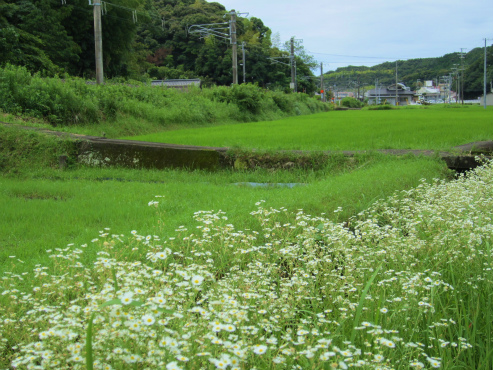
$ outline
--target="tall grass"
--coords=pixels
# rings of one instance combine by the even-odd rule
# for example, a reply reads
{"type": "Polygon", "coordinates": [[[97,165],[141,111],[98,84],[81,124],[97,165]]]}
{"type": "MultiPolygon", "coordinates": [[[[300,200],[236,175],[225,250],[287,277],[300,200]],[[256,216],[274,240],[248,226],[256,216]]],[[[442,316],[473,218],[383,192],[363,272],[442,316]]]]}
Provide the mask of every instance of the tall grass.
{"type": "Polygon", "coordinates": [[[345,162],[339,160],[316,172],[309,170],[277,171],[260,170],[239,172],[221,171],[212,173],[199,171],[189,173],[175,170],[159,171],[137,171],[118,169],[85,169],[64,171],[32,168],[17,172],[15,177],[4,177],[0,179],[0,207],[3,211],[0,217],[0,265],[2,269],[10,264],[9,256],[14,255],[30,266],[40,262],[45,250],[63,246],[69,243],[83,244],[104,227],[111,227],[114,232],[126,234],[132,229],[155,232],[158,224],[155,212],[143,205],[156,195],[162,195],[161,203],[166,216],[159,225],[162,235],[171,235],[180,224],[191,228],[194,223],[192,216],[196,210],[226,210],[231,221],[246,228],[251,227],[244,215],[252,210],[256,201],[265,200],[275,207],[285,206],[295,210],[301,207],[311,214],[325,213],[335,220],[345,220],[368,207],[375,200],[387,196],[400,189],[407,189],[417,185],[421,179],[445,178],[447,172],[443,162],[430,159],[419,158],[395,159],[376,156],[363,156],[355,161],[345,162]],[[274,185],[266,187],[251,187],[250,182],[274,185]],[[283,187],[282,184],[299,184],[293,188],[283,187]],[[332,213],[341,206],[340,212],[332,213]]]}
{"type": "MultiPolygon", "coordinates": [[[[322,216],[310,215],[304,210],[271,206],[269,201],[260,201],[244,217],[251,219],[248,228],[235,225],[226,212],[198,210],[194,213],[195,227],[178,227],[173,235],[144,230],[122,235],[116,230],[102,228],[93,241],[45,251],[54,264],[47,266],[41,263],[25,274],[8,271],[3,275],[0,299],[0,365],[18,368],[105,369],[151,368],[182,369],[266,369],[319,368],[412,369],[439,368],[492,369],[492,281],[491,212],[493,195],[493,164],[489,163],[470,175],[451,182],[426,182],[381,201],[351,219],[347,226],[322,216]],[[91,250],[97,250],[97,259],[91,263],[83,257],[91,250]]],[[[168,198],[151,198],[142,207],[157,212],[157,221],[167,223],[168,198]]]]}
{"type": "Polygon", "coordinates": [[[271,122],[253,122],[236,125],[224,125],[213,127],[177,130],[135,137],[124,137],[128,139],[190,145],[267,149],[322,150],[365,150],[388,149],[416,149],[447,150],[454,146],[476,141],[493,139],[493,132],[491,128],[492,110],[473,106],[457,109],[438,106],[427,109],[397,109],[386,111],[338,111],[293,117],[271,122]]]}
{"type": "Polygon", "coordinates": [[[156,87],[133,81],[125,83],[108,81],[104,86],[89,84],[85,80],[64,76],[64,78],[43,78],[37,74],[33,75],[22,67],[8,65],[0,70],[0,110],[14,115],[19,114],[44,119],[52,125],[67,131],[100,135],[103,130],[108,137],[169,129],[178,126],[196,126],[227,122],[242,122],[255,120],[280,118],[297,114],[306,114],[328,110],[329,106],[303,94],[285,94],[264,90],[254,85],[236,85],[232,87],[215,87],[208,89],[190,88],[187,93],[164,87],[156,87]]]}
{"type": "Polygon", "coordinates": [[[22,170],[45,169],[59,166],[59,156],[67,156],[70,166],[74,165],[74,161],[76,157],[77,148],[75,143],[67,138],[40,134],[35,131],[25,130],[21,130],[5,125],[0,125],[0,171],[4,174],[12,174],[22,170]]]}

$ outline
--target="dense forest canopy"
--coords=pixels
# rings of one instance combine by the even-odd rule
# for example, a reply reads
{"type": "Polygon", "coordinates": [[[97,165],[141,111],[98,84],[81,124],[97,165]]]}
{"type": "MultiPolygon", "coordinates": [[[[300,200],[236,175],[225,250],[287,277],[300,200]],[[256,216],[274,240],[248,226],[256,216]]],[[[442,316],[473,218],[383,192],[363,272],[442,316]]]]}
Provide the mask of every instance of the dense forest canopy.
{"type": "MultiPolygon", "coordinates": [[[[232,81],[232,48],[228,40],[215,36],[202,37],[197,34],[188,32],[191,25],[229,22],[229,10],[219,3],[202,0],[110,0],[103,2],[102,26],[104,71],[105,77],[143,80],[147,79],[200,78],[207,84],[229,85],[232,81]]],[[[25,66],[31,71],[49,76],[66,74],[94,79],[95,65],[93,9],[88,0],[0,0],[0,66],[10,64],[25,66]]],[[[260,18],[240,16],[237,21],[239,82],[243,81],[241,44],[245,42],[245,81],[274,89],[288,90],[291,79],[291,70],[289,66],[289,42],[283,45],[277,41],[268,26],[260,18]]],[[[462,63],[457,52],[440,57],[397,61],[399,81],[415,89],[419,80],[437,80],[450,74],[454,65],[462,63]]],[[[393,83],[395,78],[395,62],[388,62],[372,67],[343,67],[325,74],[325,86],[354,87],[373,86],[378,78],[379,84],[386,85],[393,83]]],[[[466,54],[464,60],[465,92],[474,95],[482,92],[483,48],[477,48],[466,54]]],[[[314,92],[320,86],[312,71],[317,64],[313,57],[306,54],[302,45],[296,45],[296,71],[298,91],[314,92]]],[[[488,47],[488,81],[493,80],[493,48],[488,47]]]]}
{"type": "MultiPolygon", "coordinates": [[[[207,84],[229,85],[232,81],[232,49],[228,40],[213,36],[205,37],[187,32],[190,25],[230,22],[229,10],[219,3],[200,0],[113,0],[103,1],[102,14],[104,74],[108,77],[121,77],[141,80],[147,78],[162,79],[199,77],[207,84]]],[[[47,76],[66,73],[75,76],[94,78],[95,62],[93,21],[93,8],[87,0],[0,0],[0,65],[11,64],[26,66],[29,70],[43,73],[47,76]]],[[[265,87],[287,89],[291,80],[291,68],[283,63],[274,63],[271,58],[289,57],[288,49],[273,46],[271,40],[272,31],[258,18],[238,17],[237,24],[239,80],[243,81],[241,44],[245,42],[245,81],[255,83],[265,87]]],[[[317,88],[311,79],[303,79],[307,75],[312,76],[313,58],[305,54],[299,45],[296,60],[299,91],[313,92],[317,88]]]]}

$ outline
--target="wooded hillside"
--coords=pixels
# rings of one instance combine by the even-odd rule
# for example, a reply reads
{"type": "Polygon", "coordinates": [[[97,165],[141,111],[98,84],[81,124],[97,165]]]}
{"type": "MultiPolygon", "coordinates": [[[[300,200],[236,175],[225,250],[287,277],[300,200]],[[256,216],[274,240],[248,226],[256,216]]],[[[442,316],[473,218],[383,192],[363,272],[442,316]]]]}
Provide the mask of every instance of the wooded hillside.
{"type": "MultiPolygon", "coordinates": [[[[104,72],[107,77],[121,77],[141,80],[146,78],[163,79],[200,77],[206,84],[230,85],[232,79],[231,47],[228,41],[215,36],[202,38],[198,35],[187,32],[190,25],[229,22],[229,10],[219,3],[202,0],[121,0],[103,2],[102,13],[104,72]]],[[[93,7],[85,0],[0,0],[0,50],[0,65],[11,64],[26,66],[30,71],[40,71],[47,75],[67,73],[74,76],[93,78],[95,67],[93,20],[93,7]]],[[[238,44],[245,42],[246,66],[246,82],[257,83],[261,86],[284,89],[288,88],[291,77],[290,66],[275,62],[269,58],[290,56],[285,45],[272,45],[271,31],[260,19],[239,17],[237,21],[238,44]]],[[[305,54],[302,47],[298,45],[296,54],[297,76],[312,75],[313,58],[305,54]]],[[[311,92],[315,90],[314,82],[299,78],[297,90],[311,92]]],[[[239,47],[238,63],[242,64],[241,47],[239,47]]],[[[239,66],[239,81],[243,80],[242,67],[239,66]]]]}
{"type": "MultiPolygon", "coordinates": [[[[431,80],[438,83],[444,80],[444,76],[452,75],[452,90],[456,90],[457,74],[453,73],[454,67],[460,70],[461,66],[461,59],[459,53],[451,53],[440,57],[411,59],[403,61],[397,61],[398,80],[415,91],[425,80],[431,80]]],[[[378,78],[379,85],[387,86],[395,83],[396,62],[386,62],[372,67],[358,66],[351,66],[339,68],[335,71],[330,71],[324,74],[324,82],[327,87],[337,86],[340,90],[345,88],[352,89],[365,86],[374,86],[378,78]]],[[[475,48],[464,55],[463,63],[464,67],[464,90],[466,98],[475,98],[483,94],[484,56],[484,48],[475,48]]],[[[493,46],[488,46],[487,51],[487,77],[488,85],[493,79],[493,46]]]]}

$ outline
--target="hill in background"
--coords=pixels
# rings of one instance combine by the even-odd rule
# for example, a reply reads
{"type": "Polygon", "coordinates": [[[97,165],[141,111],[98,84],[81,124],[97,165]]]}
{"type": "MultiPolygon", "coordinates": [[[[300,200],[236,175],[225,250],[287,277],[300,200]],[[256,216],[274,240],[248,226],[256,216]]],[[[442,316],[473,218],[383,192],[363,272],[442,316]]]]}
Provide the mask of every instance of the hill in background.
{"type": "MultiPolygon", "coordinates": [[[[424,81],[430,80],[437,84],[444,81],[447,77],[452,77],[452,90],[456,90],[456,85],[462,62],[464,67],[464,90],[465,98],[476,98],[483,94],[484,56],[484,48],[476,48],[464,54],[464,58],[461,62],[460,53],[451,53],[437,58],[421,58],[397,61],[398,80],[413,90],[417,90],[424,81]]],[[[386,62],[371,67],[359,66],[351,66],[339,68],[335,71],[330,71],[324,74],[324,83],[327,88],[335,86],[340,90],[346,88],[350,90],[367,86],[375,86],[377,79],[379,85],[387,86],[395,83],[396,62],[386,62]]],[[[490,85],[493,80],[493,46],[488,46],[487,51],[487,81],[490,85]]]]}

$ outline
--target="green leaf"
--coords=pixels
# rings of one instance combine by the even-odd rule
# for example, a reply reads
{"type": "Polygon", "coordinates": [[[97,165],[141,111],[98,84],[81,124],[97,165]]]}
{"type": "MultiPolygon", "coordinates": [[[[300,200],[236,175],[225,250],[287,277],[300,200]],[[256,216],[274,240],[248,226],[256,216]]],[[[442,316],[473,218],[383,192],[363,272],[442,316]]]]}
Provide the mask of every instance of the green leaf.
{"type": "Polygon", "coordinates": [[[144,305],[144,303],[139,301],[131,301],[133,302],[129,303],[129,306],[140,306],[144,305]]]}
{"type": "Polygon", "coordinates": [[[93,325],[93,321],[96,313],[92,313],[90,316],[87,327],[86,332],[86,369],[89,370],[93,370],[93,352],[92,347],[93,325]]]}
{"type": "Polygon", "coordinates": [[[350,342],[353,344],[356,336],[356,327],[359,323],[359,321],[362,311],[365,299],[368,292],[374,280],[381,269],[382,268],[382,264],[378,266],[378,267],[374,272],[370,279],[368,281],[361,295],[359,303],[357,309],[353,324],[353,330],[351,336],[350,342]]]}
{"type": "MultiPolygon", "coordinates": [[[[114,299],[109,301],[108,301],[100,305],[101,308],[113,305],[123,305],[120,299],[114,299]]],[[[129,303],[128,306],[140,306],[144,305],[144,303],[139,301],[133,301],[129,303]]]]}
{"type": "Polygon", "coordinates": [[[175,312],[176,311],[160,308],[155,309],[160,312],[161,312],[169,314],[174,314],[175,312]]]}
{"type": "Polygon", "coordinates": [[[108,301],[100,305],[101,309],[103,307],[105,307],[113,305],[122,305],[122,303],[120,299],[115,299],[108,301]]]}

